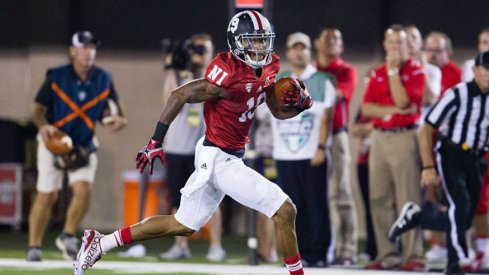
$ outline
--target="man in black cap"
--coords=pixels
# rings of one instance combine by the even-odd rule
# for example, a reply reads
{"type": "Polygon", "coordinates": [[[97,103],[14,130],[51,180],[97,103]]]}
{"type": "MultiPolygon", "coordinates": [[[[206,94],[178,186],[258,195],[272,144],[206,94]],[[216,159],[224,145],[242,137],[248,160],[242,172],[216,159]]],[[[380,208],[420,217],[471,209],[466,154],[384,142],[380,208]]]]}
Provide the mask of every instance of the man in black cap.
{"type": "Polygon", "coordinates": [[[448,90],[430,110],[427,115],[418,136],[423,167],[420,184],[424,187],[437,185],[441,180],[449,205],[448,212],[440,212],[431,203],[426,203],[422,209],[414,203],[408,202],[403,208],[399,218],[393,225],[389,233],[389,238],[393,241],[404,232],[417,226],[426,229],[445,231],[447,236],[448,260],[446,274],[462,274],[466,271],[479,270],[483,255],[469,258],[465,231],[470,228],[481,193],[482,178],[487,166],[484,156],[486,150],[489,134],[489,51],[480,53],[475,59],[474,78],[471,82],[462,82],[448,90]],[[435,149],[436,162],[433,158],[432,145],[432,135],[437,129],[440,133],[435,149]]]}
{"type": "Polygon", "coordinates": [[[29,217],[29,248],[27,254],[27,261],[40,261],[42,257],[41,247],[44,234],[51,215],[52,207],[56,201],[63,184],[63,174],[67,173],[69,185],[72,189],[73,193],[67,212],[63,231],[56,239],[56,245],[63,253],[64,259],[73,260],[76,256],[78,249],[78,239],[74,236],[79,225],[88,209],[91,187],[94,181],[97,164],[97,157],[95,153],[97,147],[94,133],[96,120],[102,121],[102,126],[110,131],[116,131],[122,129],[127,123],[119,103],[118,97],[113,85],[111,74],[94,65],[96,53],[96,48],[100,43],[89,31],[83,31],[73,34],[69,51],[72,63],[48,69],[45,81],[38,92],[33,104],[32,115],[33,120],[39,130],[37,160],[38,171],[37,188],[38,193],[33,203],[29,217]],[[51,139],[54,134],[61,131],[67,134],[62,140],[72,148],[71,152],[61,155],[48,149],[46,142],[51,139]]]}

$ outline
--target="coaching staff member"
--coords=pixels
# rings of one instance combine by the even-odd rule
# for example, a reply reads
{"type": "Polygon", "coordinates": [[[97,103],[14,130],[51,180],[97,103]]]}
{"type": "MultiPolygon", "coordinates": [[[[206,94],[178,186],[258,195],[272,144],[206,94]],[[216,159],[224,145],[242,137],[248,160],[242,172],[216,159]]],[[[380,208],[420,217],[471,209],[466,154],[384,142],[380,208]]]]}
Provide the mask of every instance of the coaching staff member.
{"type": "Polygon", "coordinates": [[[474,81],[460,83],[448,91],[433,107],[429,112],[419,134],[420,151],[423,164],[421,186],[428,186],[437,185],[440,178],[449,203],[448,213],[439,213],[438,217],[427,218],[430,213],[425,206],[420,213],[417,205],[408,203],[400,218],[390,231],[394,237],[419,224],[424,228],[437,229],[436,225],[444,226],[447,233],[448,260],[446,274],[463,274],[460,267],[468,261],[467,242],[465,238],[465,232],[471,225],[480,195],[482,179],[486,166],[484,156],[488,137],[489,115],[489,50],[476,56],[474,69],[474,81]],[[432,133],[438,129],[440,133],[436,147],[436,163],[432,155],[432,133]],[[445,220],[445,222],[433,222],[445,220]]]}
{"type": "MultiPolygon", "coordinates": [[[[63,231],[56,239],[56,245],[63,253],[64,259],[73,260],[78,252],[78,239],[75,235],[79,225],[88,210],[92,184],[94,183],[97,162],[95,135],[95,125],[97,121],[102,119],[104,111],[111,100],[119,113],[111,117],[112,122],[101,123],[103,127],[111,132],[117,131],[126,126],[127,121],[123,114],[121,103],[115,90],[110,73],[94,65],[97,47],[101,43],[88,31],[81,31],[74,34],[69,49],[71,63],[52,68],[47,71],[46,78],[35,98],[32,110],[32,118],[39,130],[37,159],[38,175],[36,188],[38,193],[33,203],[29,216],[29,246],[27,254],[27,261],[40,261],[42,257],[41,247],[45,231],[51,216],[52,208],[58,197],[58,193],[62,189],[63,173],[67,173],[69,185],[74,192],[67,210],[63,231]],[[44,144],[58,129],[64,132],[72,139],[75,148],[82,148],[76,152],[86,152],[82,154],[76,154],[79,164],[61,168],[57,160],[61,159],[50,152],[44,144]]],[[[71,153],[69,159],[73,159],[71,153]]]]}

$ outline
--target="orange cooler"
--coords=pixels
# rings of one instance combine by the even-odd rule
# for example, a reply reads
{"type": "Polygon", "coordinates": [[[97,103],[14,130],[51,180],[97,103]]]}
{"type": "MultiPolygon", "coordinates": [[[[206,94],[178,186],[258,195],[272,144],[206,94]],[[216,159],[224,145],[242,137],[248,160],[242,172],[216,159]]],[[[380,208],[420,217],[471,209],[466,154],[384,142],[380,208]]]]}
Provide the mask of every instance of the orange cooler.
{"type": "MultiPolygon", "coordinates": [[[[132,170],[123,172],[124,188],[123,204],[124,208],[124,226],[129,226],[138,222],[139,222],[139,211],[138,207],[139,203],[140,183],[142,177],[138,170],[132,170]]],[[[159,171],[154,171],[153,175],[149,176],[147,188],[147,191],[143,215],[143,218],[159,214],[160,199],[158,194],[159,188],[163,187],[165,183],[164,180],[163,173],[159,171]]]]}

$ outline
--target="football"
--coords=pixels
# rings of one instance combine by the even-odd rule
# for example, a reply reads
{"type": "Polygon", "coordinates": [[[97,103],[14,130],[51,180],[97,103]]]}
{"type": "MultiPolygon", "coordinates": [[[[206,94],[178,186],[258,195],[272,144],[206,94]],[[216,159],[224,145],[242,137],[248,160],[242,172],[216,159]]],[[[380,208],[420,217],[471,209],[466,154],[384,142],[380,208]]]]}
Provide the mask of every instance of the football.
{"type": "Polygon", "coordinates": [[[73,142],[71,138],[65,133],[59,130],[57,130],[46,142],[45,144],[48,150],[57,155],[65,154],[71,151],[73,147],[73,142]]]}
{"type": "Polygon", "coordinates": [[[280,79],[273,85],[272,84],[271,90],[273,102],[275,106],[283,108],[284,106],[283,99],[282,99],[284,95],[284,91],[288,91],[295,92],[296,90],[295,84],[294,84],[296,80],[293,78],[289,77],[285,77],[280,79]]]}

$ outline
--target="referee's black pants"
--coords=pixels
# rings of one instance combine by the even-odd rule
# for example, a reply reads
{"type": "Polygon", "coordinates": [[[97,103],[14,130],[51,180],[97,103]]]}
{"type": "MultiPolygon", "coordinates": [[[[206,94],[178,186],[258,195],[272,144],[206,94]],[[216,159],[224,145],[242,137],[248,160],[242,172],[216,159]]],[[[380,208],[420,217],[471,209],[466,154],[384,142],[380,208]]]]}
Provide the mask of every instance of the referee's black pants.
{"type": "Polygon", "coordinates": [[[448,202],[449,206],[448,212],[443,213],[438,211],[431,205],[424,205],[421,220],[421,227],[427,229],[441,230],[445,229],[446,235],[448,254],[448,268],[454,267],[459,265],[459,259],[468,257],[467,241],[465,237],[465,231],[471,227],[472,222],[480,196],[482,181],[482,177],[485,171],[486,165],[483,155],[480,157],[468,153],[453,145],[448,144],[444,142],[439,142],[437,146],[436,158],[438,170],[448,202]]]}
{"type": "Polygon", "coordinates": [[[312,166],[309,164],[310,160],[296,160],[292,161],[276,161],[280,187],[292,200],[296,206],[297,210],[296,225],[296,231],[301,258],[313,265],[319,261],[327,262],[327,257],[328,249],[331,243],[331,229],[327,196],[327,167],[325,162],[319,166],[312,166]]]}

